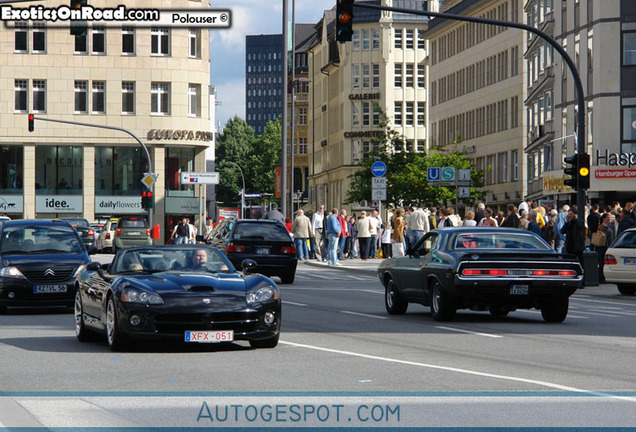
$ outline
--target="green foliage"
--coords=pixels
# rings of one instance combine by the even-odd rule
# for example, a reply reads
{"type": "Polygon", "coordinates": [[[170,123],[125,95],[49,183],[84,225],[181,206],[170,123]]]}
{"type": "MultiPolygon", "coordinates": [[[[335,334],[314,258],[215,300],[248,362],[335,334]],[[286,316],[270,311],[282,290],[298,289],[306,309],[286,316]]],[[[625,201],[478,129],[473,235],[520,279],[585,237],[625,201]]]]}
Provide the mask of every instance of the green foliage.
{"type": "Polygon", "coordinates": [[[245,180],[245,188],[247,193],[259,192],[273,194],[275,189],[275,166],[280,164],[281,150],[281,119],[268,122],[262,135],[256,136],[252,128],[240,117],[236,116],[228,121],[217,141],[216,156],[220,182],[216,189],[218,201],[222,201],[226,205],[234,205],[240,203],[240,192],[243,180],[238,166],[242,169],[245,180]]]}
{"type": "Polygon", "coordinates": [[[448,200],[455,200],[455,188],[438,186],[433,183],[429,184],[426,178],[427,167],[454,167],[458,169],[471,169],[471,197],[461,202],[471,202],[481,198],[486,192],[477,190],[483,186],[484,171],[475,171],[471,161],[464,152],[457,149],[457,144],[462,141],[460,137],[456,140],[452,149],[438,148],[431,149],[428,154],[409,151],[405,147],[405,138],[390,127],[389,120],[384,113],[380,111],[380,120],[379,125],[381,132],[373,141],[376,150],[365,157],[360,164],[361,169],[350,176],[351,182],[346,199],[346,203],[358,202],[371,199],[371,166],[377,160],[383,161],[387,166],[387,199],[385,203],[391,206],[399,206],[422,202],[428,205],[442,205],[448,200]]]}

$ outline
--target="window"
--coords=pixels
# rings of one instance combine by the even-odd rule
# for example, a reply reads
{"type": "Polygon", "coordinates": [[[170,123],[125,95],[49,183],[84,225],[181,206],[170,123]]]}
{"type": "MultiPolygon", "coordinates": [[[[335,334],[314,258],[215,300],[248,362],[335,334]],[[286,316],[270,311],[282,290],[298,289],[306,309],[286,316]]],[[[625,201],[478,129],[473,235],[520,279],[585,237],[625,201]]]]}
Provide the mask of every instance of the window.
{"type": "Polygon", "coordinates": [[[426,43],[424,31],[420,30],[418,30],[417,37],[417,48],[421,50],[422,50],[426,49],[426,43]]]}
{"type": "Polygon", "coordinates": [[[79,146],[52,146],[44,145],[35,147],[35,180],[36,194],[65,194],[80,195],[82,192],[83,180],[83,148],[79,146]]]}
{"type": "Polygon", "coordinates": [[[77,54],[86,54],[88,51],[88,46],[87,35],[76,35],[74,41],[74,53],[77,54]]]}
{"type": "Polygon", "coordinates": [[[380,71],[379,64],[373,64],[371,65],[372,69],[372,83],[371,83],[373,88],[379,88],[380,84],[380,71]]]}
{"type": "Polygon", "coordinates": [[[426,84],[426,73],[425,75],[426,66],[423,64],[418,64],[417,67],[417,87],[420,88],[425,88],[426,84]]]}
{"type": "Polygon", "coordinates": [[[403,121],[402,118],[402,102],[395,102],[394,105],[394,124],[397,126],[401,126],[403,121]]]}
{"type": "Polygon", "coordinates": [[[105,114],[105,81],[93,81],[92,86],[92,113],[97,114],[105,114]]]}
{"type": "Polygon", "coordinates": [[[362,66],[361,64],[362,72],[362,88],[370,88],[370,65],[368,64],[363,64],[362,66]]]}
{"type": "Polygon", "coordinates": [[[377,29],[373,29],[372,32],[372,50],[379,50],[380,46],[380,31],[377,29]]]}
{"type": "Polygon", "coordinates": [[[636,141],[636,107],[623,107],[623,135],[622,139],[625,141],[636,141]]]}
{"type": "Polygon", "coordinates": [[[86,113],[88,104],[87,81],[75,81],[74,86],[74,113],[86,113]]]}
{"type": "Polygon", "coordinates": [[[357,51],[360,50],[360,31],[355,29],[352,35],[352,49],[353,51],[357,51]]]}
{"type": "Polygon", "coordinates": [[[32,35],[33,51],[34,53],[38,52],[41,53],[46,51],[46,28],[44,23],[40,22],[34,22],[33,25],[32,35]]]}
{"type": "Polygon", "coordinates": [[[188,31],[189,45],[189,58],[200,58],[199,45],[199,30],[195,29],[191,29],[188,31]]]}
{"type": "Polygon", "coordinates": [[[122,54],[127,55],[135,55],[135,29],[131,27],[122,27],[122,54]]]}
{"type": "Polygon", "coordinates": [[[362,125],[365,126],[369,126],[371,123],[371,110],[370,103],[368,102],[363,102],[362,105],[362,125]]]}
{"type": "Polygon", "coordinates": [[[405,48],[408,49],[414,49],[414,30],[412,29],[406,29],[405,34],[405,48]]]}
{"type": "Polygon", "coordinates": [[[300,108],[299,109],[298,120],[298,124],[301,125],[306,125],[307,123],[307,108],[302,107],[300,108]]]}
{"type": "Polygon", "coordinates": [[[122,84],[122,114],[134,114],[135,110],[135,83],[133,82],[124,81],[122,84]]]}
{"type": "Polygon", "coordinates": [[[169,44],[170,36],[169,29],[153,27],[151,30],[151,54],[154,55],[166,56],[170,55],[169,48],[169,44]]]}
{"type": "Polygon", "coordinates": [[[369,50],[370,48],[370,33],[369,29],[363,29],[361,35],[362,33],[362,50],[369,50]]]}
{"type": "Polygon", "coordinates": [[[301,155],[306,155],[307,153],[307,138],[305,137],[299,137],[298,140],[298,154],[301,155]]]}
{"type": "Polygon", "coordinates": [[[403,48],[403,44],[402,39],[403,29],[395,29],[394,38],[394,48],[397,49],[401,49],[403,48]]]}
{"type": "Polygon", "coordinates": [[[636,31],[631,33],[623,33],[623,65],[636,65],[636,31]]]}
{"type": "MultiPolygon", "coordinates": [[[[99,196],[108,195],[139,196],[139,188],[138,183],[130,180],[143,177],[146,160],[143,152],[139,151],[139,147],[131,146],[132,147],[117,146],[113,147],[99,146],[95,146],[95,194],[99,196]]],[[[172,150],[166,147],[166,157],[172,150]]]]}
{"type": "Polygon", "coordinates": [[[425,126],[426,120],[426,103],[424,102],[417,102],[417,125],[420,126],[425,126]]]}
{"type": "Polygon", "coordinates": [[[507,160],[507,156],[508,156],[507,152],[503,152],[498,154],[497,173],[497,183],[504,183],[508,182],[508,178],[507,167],[508,169],[507,160]]]}
{"type": "Polygon", "coordinates": [[[91,31],[92,37],[92,54],[106,54],[105,37],[105,28],[101,26],[94,26],[91,31]]]}
{"type": "Polygon", "coordinates": [[[151,85],[151,113],[156,114],[169,115],[170,111],[169,109],[170,105],[170,83],[162,82],[152,82],[151,85]]]}
{"type": "Polygon", "coordinates": [[[405,122],[406,126],[413,126],[414,124],[414,102],[406,102],[405,118],[405,122]]]}
{"type": "Polygon", "coordinates": [[[406,66],[405,81],[405,86],[408,88],[413,88],[414,86],[414,64],[412,63],[408,63],[404,66],[406,66]]]}
{"type": "Polygon", "coordinates": [[[351,105],[352,121],[352,126],[358,126],[359,124],[359,114],[356,103],[352,103],[351,105]]]}
{"type": "Polygon", "coordinates": [[[394,83],[395,87],[402,87],[403,83],[402,78],[402,64],[400,63],[395,63],[394,68],[394,83]]]}
{"type": "Polygon", "coordinates": [[[518,150],[512,150],[511,152],[512,166],[512,180],[514,181],[518,180],[519,176],[519,155],[518,150]]]}
{"type": "Polygon", "coordinates": [[[352,64],[352,89],[356,89],[360,88],[360,65],[356,64],[352,64]]]}
{"type": "Polygon", "coordinates": [[[28,80],[15,80],[14,84],[15,86],[15,93],[14,112],[28,112],[28,100],[27,96],[28,90],[28,80]]]}
{"type": "Polygon", "coordinates": [[[200,102],[201,86],[197,84],[189,84],[188,89],[188,116],[200,116],[200,102]]]}
{"type": "Polygon", "coordinates": [[[46,80],[33,80],[33,112],[46,112],[46,80]]]}
{"type": "Polygon", "coordinates": [[[16,22],[14,32],[14,52],[28,52],[28,30],[26,22],[16,22]]]}

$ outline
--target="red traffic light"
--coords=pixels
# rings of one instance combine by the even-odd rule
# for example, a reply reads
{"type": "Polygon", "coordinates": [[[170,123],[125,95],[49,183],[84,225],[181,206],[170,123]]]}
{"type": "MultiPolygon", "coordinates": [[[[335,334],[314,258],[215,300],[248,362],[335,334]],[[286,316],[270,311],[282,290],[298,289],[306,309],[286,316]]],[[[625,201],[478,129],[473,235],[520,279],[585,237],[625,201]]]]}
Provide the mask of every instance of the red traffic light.
{"type": "Polygon", "coordinates": [[[339,22],[342,24],[346,24],[350,23],[352,18],[350,14],[347,12],[343,12],[338,18],[339,22]]]}
{"type": "Polygon", "coordinates": [[[29,132],[33,132],[34,130],[34,122],[35,118],[34,114],[28,114],[28,130],[29,132]]]}

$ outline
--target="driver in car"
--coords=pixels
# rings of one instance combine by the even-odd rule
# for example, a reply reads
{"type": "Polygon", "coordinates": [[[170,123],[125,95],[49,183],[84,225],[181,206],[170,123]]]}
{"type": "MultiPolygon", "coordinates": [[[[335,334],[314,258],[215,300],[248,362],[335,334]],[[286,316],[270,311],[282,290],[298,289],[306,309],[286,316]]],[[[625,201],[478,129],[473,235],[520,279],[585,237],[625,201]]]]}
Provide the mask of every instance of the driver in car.
{"type": "Polygon", "coordinates": [[[206,266],[208,257],[207,255],[207,251],[203,249],[197,249],[192,256],[192,270],[206,270],[207,268],[206,266]]]}

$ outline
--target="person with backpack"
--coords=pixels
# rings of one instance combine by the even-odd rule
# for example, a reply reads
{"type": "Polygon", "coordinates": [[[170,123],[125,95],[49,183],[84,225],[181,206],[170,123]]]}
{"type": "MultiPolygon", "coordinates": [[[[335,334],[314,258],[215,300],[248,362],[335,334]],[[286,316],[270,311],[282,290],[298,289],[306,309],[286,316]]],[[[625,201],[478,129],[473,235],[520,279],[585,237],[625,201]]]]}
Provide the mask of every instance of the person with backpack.
{"type": "Polygon", "coordinates": [[[605,213],[600,216],[599,227],[597,233],[601,233],[604,235],[597,234],[592,238],[592,242],[598,242],[595,246],[598,260],[598,273],[599,283],[605,283],[605,280],[603,272],[604,266],[604,257],[605,253],[615,238],[614,232],[610,224],[611,220],[610,215],[605,213]]]}

